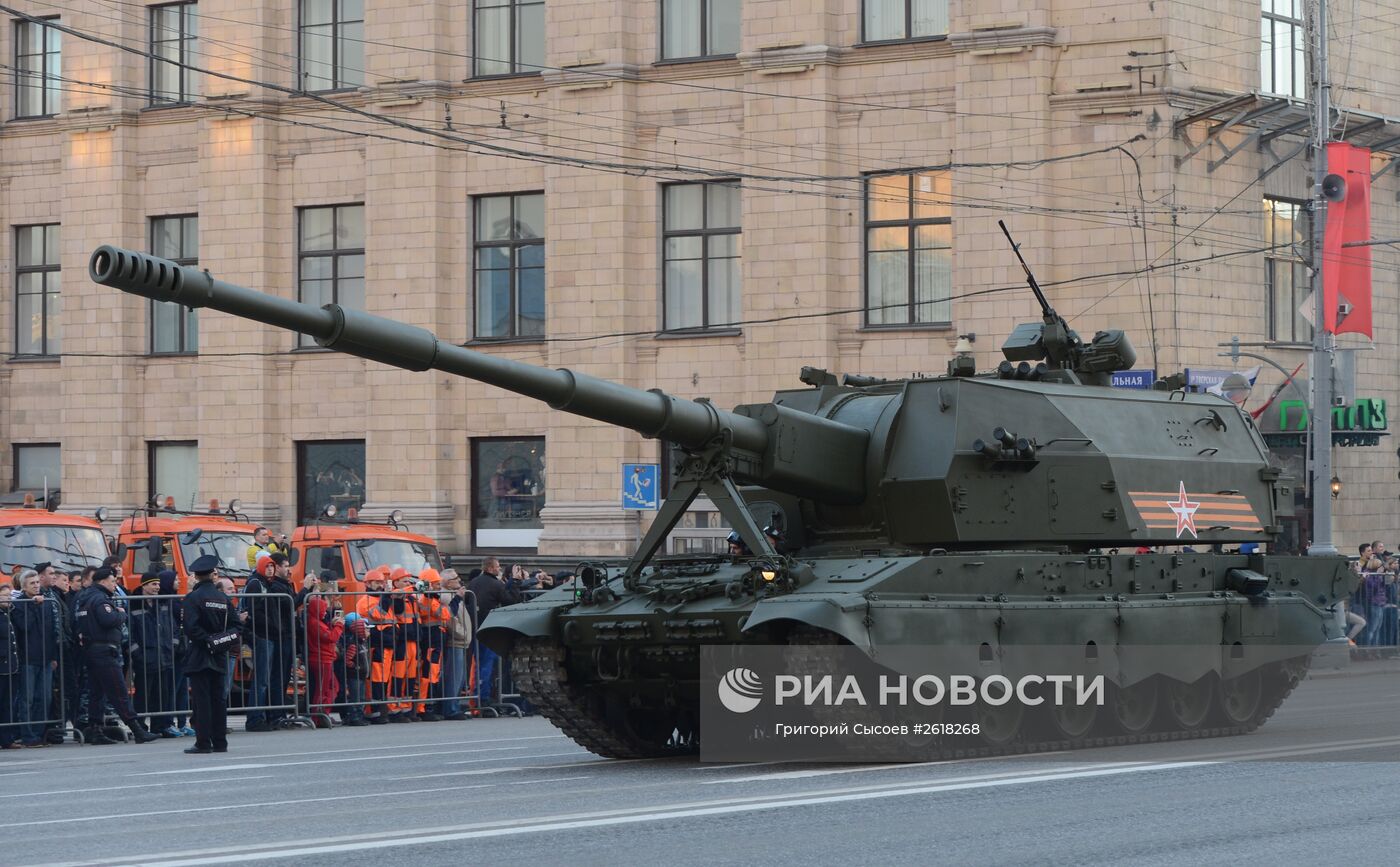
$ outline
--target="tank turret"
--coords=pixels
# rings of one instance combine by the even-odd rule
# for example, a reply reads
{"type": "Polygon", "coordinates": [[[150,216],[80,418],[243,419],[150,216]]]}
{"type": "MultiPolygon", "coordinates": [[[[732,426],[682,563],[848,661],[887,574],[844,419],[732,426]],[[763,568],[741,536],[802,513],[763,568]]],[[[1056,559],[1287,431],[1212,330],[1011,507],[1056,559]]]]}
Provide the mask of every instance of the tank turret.
{"type": "MultiPolygon", "coordinates": [[[[92,280],[155,300],[213,309],[309,335],[321,346],[409,370],[441,370],[542,400],[552,407],[670,441],[694,457],[676,478],[717,501],[740,499],[728,479],[772,492],[747,492],[747,500],[768,497],[798,547],[837,545],[962,548],[990,544],[1088,546],[1265,541],[1278,533],[1278,515],[1291,509],[1292,489],[1270,465],[1263,441],[1237,407],[1215,396],[1091,388],[1136,358],[1122,332],[1101,332],[1086,344],[1050,307],[1027,269],[1028,280],[1045,310],[1044,322],[1019,325],[1002,349],[1007,361],[992,375],[903,380],[803,375],[811,387],[778,392],[772,402],[722,410],[704,399],[689,400],[617,384],[565,369],[547,369],[445,343],[423,329],[331,303],[320,308],[219,281],[207,272],[132,251],[103,245],[89,263],[92,280]]],[[[720,504],[753,551],[769,551],[755,526],[720,504]]],[[[683,490],[663,519],[690,504],[683,490]]]]}

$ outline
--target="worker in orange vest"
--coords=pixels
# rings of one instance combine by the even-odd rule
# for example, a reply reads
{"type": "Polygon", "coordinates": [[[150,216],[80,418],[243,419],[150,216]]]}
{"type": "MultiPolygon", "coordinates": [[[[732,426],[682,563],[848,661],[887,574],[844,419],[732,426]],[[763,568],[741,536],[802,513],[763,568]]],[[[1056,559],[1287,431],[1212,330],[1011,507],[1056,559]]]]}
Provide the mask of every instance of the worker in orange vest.
{"type": "Polygon", "coordinates": [[[366,594],[358,599],[355,610],[366,622],[370,630],[368,638],[371,662],[370,675],[370,706],[366,718],[373,724],[383,724],[389,721],[388,703],[394,657],[394,637],[397,621],[392,612],[391,599],[386,592],[389,568],[381,566],[369,571],[365,576],[366,594]]]}
{"type": "Polygon", "coordinates": [[[417,695],[420,661],[418,635],[419,614],[415,594],[416,577],[405,568],[397,567],[389,574],[393,589],[391,609],[396,622],[394,652],[389,710],[389,722],[418,722],[414,701],[417,695]]]}
{"type": "Polygon", "coordinates": [[[435,687],[441,683],[442,669],[442,658],[445,642],[447,624],[451,616],[450,610],[441,598],[441,575],[435,568],[427,567],[418,575],[424,591],[416,599],[419,626],[418,635],[420,665],[417,695],[419,700],[416,710],[418,717],[425,721],[438,721],[442,719],[439,702],[435,701],[428,705],[428,699],[434,695],[435,687]]]}

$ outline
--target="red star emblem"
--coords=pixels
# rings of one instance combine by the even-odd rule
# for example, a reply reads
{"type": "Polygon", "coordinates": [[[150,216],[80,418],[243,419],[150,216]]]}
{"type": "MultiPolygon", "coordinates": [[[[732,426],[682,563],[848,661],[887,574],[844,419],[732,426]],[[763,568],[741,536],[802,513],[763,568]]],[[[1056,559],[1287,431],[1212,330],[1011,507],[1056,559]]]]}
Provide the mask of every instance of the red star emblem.
{"type": "Polygon", "coordinates": [[[1189,531],[1193,538],[1198,538],[1194,518],[1195,513],[1200,507],[1200,503],[1188,500],[1183,481],[1179,488],[1179,497],[1177,501],[1167,501],[1167,505],[1176,516],[1177,521],[1176,534],[1177,539],[1182,536],[1183,531],[1189,531]]]}

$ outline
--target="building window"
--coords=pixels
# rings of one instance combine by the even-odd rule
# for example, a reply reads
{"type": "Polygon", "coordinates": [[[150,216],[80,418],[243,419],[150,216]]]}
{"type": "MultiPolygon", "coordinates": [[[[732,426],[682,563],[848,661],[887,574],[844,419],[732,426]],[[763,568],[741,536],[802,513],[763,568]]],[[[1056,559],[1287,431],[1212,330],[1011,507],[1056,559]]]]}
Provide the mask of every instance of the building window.
{"type": "Polygon", "coordinates": [[[900,41],[947,35],[949,26],[948,0],[864,0],[862,42],[900,41]]]}
{"type": "MultiPolygon", "coordinates": [[[[364,208],[361,203],[335,206],[303,208],[299,210],[299,296],[301,301],[318,307],[332,303],[355,309],[364,309],[364,208]]],[[[315,346],[314,340],[306,335],[299,335],[299,346],[315,346]]]]}
{"type": "Polygon", "coordinates": [[[544,196],[540,192],[499,196],[479,197],[475,200],[475,280],[476,302],[475,335],[481,338],[542,337],[545,332],[545,269],[544,196]]]}
{"type": "Polygon", "coordinates": [[[11,490],[19,491],[53,492],[61,489],[61,445],[54,443],[44,444],[14,444],[13,450],[14,483],[11,490]]]}
{"type": "Polygon", "coordinates": [[[541,0],[474,0],[474,77],[484,77],[502,75],[539,73],[544,63],[545,27],[545,3],[541,0]]]}
{"type": "Polygon", "coordinates": [[[310,523],[329,505],[335,505],[339,514],[344,515],[349,508],[362,508],[366,498],[365,441],[361,440],[303,441],[297,444],[298,520],[302,523],[310,523]]]}
{"type": "Polygon", "coordinates": [[[732,55],[738,53],[740,40],[741,0],[661,0],[662,59],[683,59],[732,55]]]}
{"type": "Polygon", "coordinates": [[[1309,273],[1300,251],[1306,249],[1311,232],[1311,217],[1305,202],[1265,197],[1264,202],[1265,230],[1265,246],[1270,248],[1265,255],[1265,291],[1269,322],[1269,339],[1286,343],[1310,343],[1313,338],[1313,329],[1302,309],[1311,289],[1309,273]]]}
{"type": "Polygon", "coordinates": [[[866,321],[870,326],[944,324],[951,322],[952,241],[950,175],[947,171],[869,176],[866,185],[866,321]]]}
{"type": "Polygon", "coordinates": [[[1303,18],[1303,0],[1263,0],[1261,27],[1261,90],[1266,93],[1302,98],[1306,93],[1306,77],[1305,24],[1303,18]]]}
{"type": "Polygon", "coordinates": [[[740,318],[741,265],[741,192],[737,181],[697,184],[676,184],[663,187],[663,321],[665,330],[735,327],[740,318]]]}
{"type": "MultiPolygon", "coordinates": [[[[193,353],[198,351],[198,326],[196,310],[170,302],[151,301],[150,306],[150,350],[151,354],[174,353],[193,353]]],[[[181,265],[195,266],[198,261],[198,218],[194,215],[174,216],[152,218],[150,222],[151,241],[150,248],[153,255],[172,260],[181,265]]]]}
{"type": "MultiPolygon", "coordinates": [[[[61,109],[61,32],[41,21],[18,21],[16,25],[16,58],[17,118],[55,116],[61,109]]],[[[45,21],[58,21],[56,16],[45,21]]]]}
{"type": "Polygon", "coordinates": [[[150,104],[155,105],[183,104],[193,101],[196,95],[195,72],[188,67],[196,65],[195,51],[198,25],[197,6],[195,2],[185,2],[150,7],[150,52],[153,56],[150,61],[150,104]]]}
{"type": "Polygon", "coordinates": [[[178,510],[194,511],[198,501],[199,479],[198,449],[197,442],[148,442],[148,489],[150,497],[158,497],[162,505],[167,497],[173,497],[178,510]]]}
{"type": "Polygon", "coordinates": [[[58,224],[17,227],[16,355],[58,355],[61,347],[59,315],[61,311],[60,228],[58,224]]]}
{"type": "Polygon", "coordinates": [[[301,0],[299,14],[300,60],[300,88],[309,92],[354,88],[364,84],[364,0],[301,0]]]}
{"type": "Polygon", "coordinates": [[[474,547],[480,549],[515,548],[536,548],[542,526],[540,513],[545,501],[545,440],[541,437],[522,438],[475,438],[471,441],[474,547]]]}

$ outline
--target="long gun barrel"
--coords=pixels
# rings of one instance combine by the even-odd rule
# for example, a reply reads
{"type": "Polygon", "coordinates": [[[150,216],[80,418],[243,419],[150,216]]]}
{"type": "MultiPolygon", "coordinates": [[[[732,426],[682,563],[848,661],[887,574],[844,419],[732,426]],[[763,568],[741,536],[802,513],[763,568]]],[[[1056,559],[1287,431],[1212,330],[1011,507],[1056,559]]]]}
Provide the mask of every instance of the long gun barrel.
{"type": "Polygon", "coordinates": [[[722,410],[703,400],[679,400],[659,390],[641,390],[564,369],[549,369],[482,353],[441,341],[425,329],[333,304],[318,307],[270,295],[215,279],[208,272],[131,250],[103,244],[91,254],[89,277],[96,283],[158,301],[172,302],[193,308],[208,308],[311,336],[319,346],[412,371],[440,370],[545,401],[552,408],[622,427],[690,449],[699,449],[725,437],[735,459],[737,478],[799,495],[840,503],[860,502],[867,495],[863,475],[867,431],[769,403],[753,416],[722,410]],[[775,454],[779,428],[794,428],[806,445],[840,449],[849,470],[832,472],[827,465],[820,474],[807,471],[775,454]]]}

